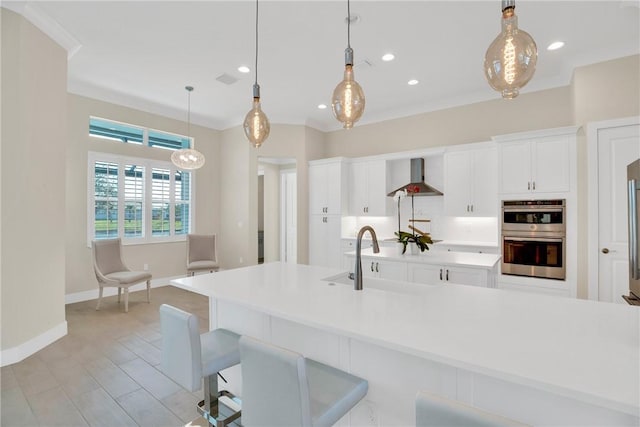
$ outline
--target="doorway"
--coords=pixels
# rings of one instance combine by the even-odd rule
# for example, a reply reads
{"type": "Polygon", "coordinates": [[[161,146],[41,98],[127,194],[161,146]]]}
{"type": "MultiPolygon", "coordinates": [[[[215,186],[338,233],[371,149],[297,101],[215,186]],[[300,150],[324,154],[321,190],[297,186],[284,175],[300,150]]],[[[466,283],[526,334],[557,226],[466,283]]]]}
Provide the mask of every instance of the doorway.
{"type": "Polygon", "coordinates": [[[295,158],[258,157],[258,263],[278,261],[297,263],[297,172],[295,158]]]}
{"type": "Polygon", "coordinates": [[[589,249],[589,299],[608,302],[625,303],[621,296],[629,293],[628,225],[627,220],[627,165],[640,157],[640,120],[636,118],[599,122],[589,126],[589,234],[590,238],[589,249]]]}

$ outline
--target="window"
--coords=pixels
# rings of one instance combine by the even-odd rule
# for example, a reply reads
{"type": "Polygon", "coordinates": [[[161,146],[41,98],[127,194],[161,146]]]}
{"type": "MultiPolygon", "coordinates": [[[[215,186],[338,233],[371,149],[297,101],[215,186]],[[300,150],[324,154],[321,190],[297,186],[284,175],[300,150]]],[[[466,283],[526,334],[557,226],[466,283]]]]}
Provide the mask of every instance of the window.
{"type": "Polygon", "coordinates": [[[90,117],[89,122],[89,134],[92,136],[111,140],[116,142],[131,143],[172,150],[176,150],[191,147],[193,139],[185,136],[155,130],[133,125],[95,117],[90,117]]]}
{"type": "Polygon", "coordinates": [[[88,242],[94,239],[121,237],[124,243],[148,243],[166,241],[182,240],[191,230],[193,206],[192,208],[193,177],[192,173],[178,170],[171,163],[147,159],[132,158],[103,153],[90,152],[88,164],[89,193],[88,198],[88,242]]]}

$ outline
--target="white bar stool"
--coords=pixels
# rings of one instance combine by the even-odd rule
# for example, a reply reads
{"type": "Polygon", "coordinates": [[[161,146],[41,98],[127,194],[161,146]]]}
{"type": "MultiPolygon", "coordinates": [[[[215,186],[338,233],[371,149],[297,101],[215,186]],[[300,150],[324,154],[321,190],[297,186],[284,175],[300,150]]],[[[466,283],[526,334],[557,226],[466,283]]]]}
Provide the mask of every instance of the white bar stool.
{"type": "Polygon", "coordinates": [[[164,374],[186,389],[192,392],[201,389],[201,381],[204,377],[204,400],[198,403],[197,408],[198,412],[208,421],[210,425],[224,427],[241,416],[240,411],[235,412],[225,419],[218,419],[219,415],[218,397],[225,396],[240,404],[239,399],[226,390],[218,391],[217,377],[219,372],[240,362],[240,356],[238,343],[240,336],[226,329],[218,329],[203,334],[199,333],[198,318],[194,315],[164,303],[159,309],[161,323],[162,345],[161,367],[164,374]]]}
{"type": "Polygon", "coordinates": [[[418,392],[416,399],[416,427],[423,427],[527,427],[527,425],[513,420],[472,407],[459,402],[438,396],[434,394],[423,392],[418,392]]]}
{"type": "Polygon", "coordinates": [[[300,354],[245,336],[240,339],[240,346],[243,398],[242,425],[247,427],[256,426],[331,426],[346,414],[366,395],[368,388],[367,381],[343,371],[304,357],[300,354]]]}

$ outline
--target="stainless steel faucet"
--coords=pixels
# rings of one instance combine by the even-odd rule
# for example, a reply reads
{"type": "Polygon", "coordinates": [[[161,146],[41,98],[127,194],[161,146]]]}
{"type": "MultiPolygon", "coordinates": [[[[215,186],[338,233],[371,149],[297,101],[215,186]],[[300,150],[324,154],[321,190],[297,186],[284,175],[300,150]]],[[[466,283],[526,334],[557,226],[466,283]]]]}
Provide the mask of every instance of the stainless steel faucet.
{"type": "Polygon", "coordinates": [[[376,234],[374,230],[371,226],[363,226],[360,230],[357,236],[356,249],[355,271],[354,284],[354,290],[363,290],[362,277],[361,252],[361,244],[362,238],[365,232],[369,231],[372,237],[373,245],[373,253],[379,253],[379,247],[376,234]]]}

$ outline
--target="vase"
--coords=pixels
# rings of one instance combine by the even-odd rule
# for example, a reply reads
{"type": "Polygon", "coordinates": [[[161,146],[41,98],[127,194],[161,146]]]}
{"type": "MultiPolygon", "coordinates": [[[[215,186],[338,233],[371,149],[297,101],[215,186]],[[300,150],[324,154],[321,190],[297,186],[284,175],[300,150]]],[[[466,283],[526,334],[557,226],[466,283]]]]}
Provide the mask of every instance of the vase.
{"type": "Polygon", "coordinates": [[[411,255],[418,255],[419,253],[419,247],[414,243],[409,243],[408,246],[410,247],[410,251],[411,255]]]}
{"type": "Polygon", "coordinates": [[[404,248],[404,244],[401,242],[396,242],[396,245],[397,255],[403,255],[404,248]]]}

